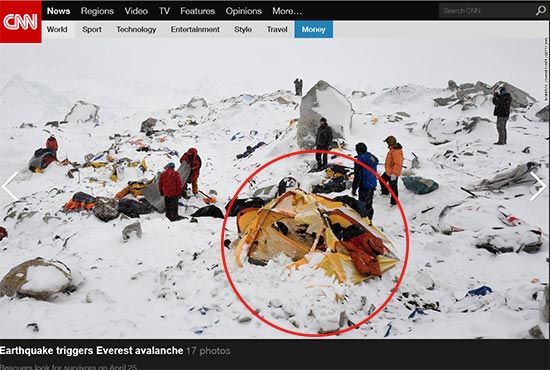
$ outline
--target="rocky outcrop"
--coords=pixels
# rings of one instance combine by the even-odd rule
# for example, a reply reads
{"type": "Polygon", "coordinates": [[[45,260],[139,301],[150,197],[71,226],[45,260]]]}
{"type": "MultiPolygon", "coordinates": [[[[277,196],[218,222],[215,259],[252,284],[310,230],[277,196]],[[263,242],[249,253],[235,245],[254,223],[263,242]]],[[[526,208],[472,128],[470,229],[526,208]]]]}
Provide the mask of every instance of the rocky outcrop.
{"type": "Polygon", "coordinates": [[[536,117],[543,121],[549,122],[549,106],[547,105],[535,114],[536,117]]]}
{"type": "Polygon", "coordinates": [[[498,90],[501,86],[505,86],[509,90],[512,97],[511,108],[524,108],[537,101],[526,92],[504,81],[500,81],[491,86],[481,81],[474,83],[465,83],[458,85],[454,80],[449,80],[447,89],[453,93],[446,97],[441,97],[433,99],[437,106],[448,106],[461,105],[463,110],[472,109],[487,102],[492,104],[492,97],[494,92],[498,90]]]}
{"type": "Polygon", "coordinates": [[[346,97],[339,91],[326,82],[322,80],[314,85],[306,94],[302,99],[300,106],[300,116],[298,121],[297,134],[297,143],[301,149],[313,149],[315,145],[316,132],[319,126],[321,117],[325,117],[329,126],[332,128],[334,139],[343,138],[346,132],[349,132],[352,122],[353,112],[352,105],[346,97]]]}

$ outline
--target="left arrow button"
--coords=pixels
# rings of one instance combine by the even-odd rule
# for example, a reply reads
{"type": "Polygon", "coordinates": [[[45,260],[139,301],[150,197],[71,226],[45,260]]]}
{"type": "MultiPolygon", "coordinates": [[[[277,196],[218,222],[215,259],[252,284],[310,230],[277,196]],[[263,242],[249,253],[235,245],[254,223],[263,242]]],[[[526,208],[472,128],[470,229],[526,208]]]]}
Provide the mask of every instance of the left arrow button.
{"type": "Polygon", "coordinates": [[[1,185],[2,189],[8,193],[16,202],[18,199],[7,187],[7,186],[18,174],[18,172],[13,173],[6,182],[1,185]]]}

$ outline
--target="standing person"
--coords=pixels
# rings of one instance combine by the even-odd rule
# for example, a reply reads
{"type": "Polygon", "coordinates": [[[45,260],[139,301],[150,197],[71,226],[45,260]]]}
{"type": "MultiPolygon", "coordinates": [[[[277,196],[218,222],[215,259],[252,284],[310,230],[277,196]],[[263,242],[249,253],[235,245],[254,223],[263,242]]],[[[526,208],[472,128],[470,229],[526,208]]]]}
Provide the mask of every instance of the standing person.
{"type": "Polygon", "coordinates": [[[184,153],[180,159],[180,163],[187,162],[190,166],[191,170],[187,179],[183,179],[182,194],[185,198],[188,198],[187,193],[187,183],[192,183],[192,191],[194,195],[197,195],[199,190],[198,187],[198,180],[200,173],[200,169],[202,165],[202,162],[197,150],[196,148],[191,148],[185,153],[184,153]]]}
{"type": "Polygon", "coordinates": [[[302,79],[298,78],[297,77],[294,81],[295,89],[295,94],[296,96],[300,96],[302,95],[302,91],[303,83],[302,79]]]}
{"type": "Polygon", "coordinates": [[[493,144],[496,145],[503,145],[507,144],[507,135],[506,124],[510,114],[511,96],[505,86],[502,86],[499,91],[494,93],[493,98],[493,103],[495,106],[494,111],[494,115],[497,116],[496,126],[498,134],[498,141],[493,144]]]}
{"type": "MultiPolygon", "coordinates": [[[[332,130],[330,126],[328,126],[326,118],[322,117],[320,120],[320,125],[317,132],[316,139],[316,150],[329,150],[333,139],[333,134],[332,130]]],[[[328,155],[325,153],[316,153],[317,169],[319,171],[326,169],[328,160],[328,155]]]]}
{"type": "Polygon", "coordinates": [[[46,142],[46,149],[53,153],[57,160],[57,158],[58,143],[53,133],[48,138],[46,142]]]}
{"type": "Polygon", "coordinates": [[[164,167],[165,169],[160,176],[158,184],[160,195],[164,197],[166,213],[166,217],[172,222],[181,219],[182,217],[178,215],[178,199],[181,195],[182,183],[179,173],[175,171],[175,164],[171,162],[164,167]]]}
{"type": "MultiPolygon", "coordinates": [[[[394,193],[396,198],[398,198],[398,177],[402,174],[403,160],[403,156],[402,145],[398,142],[394,136],[388,136],[384,141],[388,146],[388,152],[386,156],[385,163],[385,172],[382,178],[389,178],[388,184],[391,189],[394,193]]],[[[391,196],[390,203],[392,205],[396,205],[397,203],[393,196],[391,196]]]]}
{"type": "MultiPolygon", "coordinates": [[[[366,215],[372,223],[374,213],[373,204],[373,198],[377,183],[377,176],[357,163],[354,163],[354,177],[352,185],[352,195],[357,196],[357,189],[359,189],[359,200],[365,203],[366,207],[366,215]]],[[[367,151],[367,147],[365,143],[361,142],[356,145],[357,159],[362,163],[366,165],[376,173],[379,161],[377,157],[367,151]]]]}

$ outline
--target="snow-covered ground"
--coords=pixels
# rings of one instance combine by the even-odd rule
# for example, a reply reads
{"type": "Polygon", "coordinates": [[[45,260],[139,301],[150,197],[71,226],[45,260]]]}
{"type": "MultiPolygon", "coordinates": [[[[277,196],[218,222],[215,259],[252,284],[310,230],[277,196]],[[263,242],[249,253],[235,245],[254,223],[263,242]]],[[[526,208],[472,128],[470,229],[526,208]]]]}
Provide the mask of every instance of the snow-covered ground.
{"type": "MultiPolygon", "coordinates": [[[[123,217],[105,223],[89,212],[63,213],[62,208],[76,191],[111,198],[131,180],[150,179],[169,161],[176,162],[189,147],[196,147],[203,161],[199,185],[203,192],[215,195],[217,207],[223,209],[244,180],[261,165],[281,155],[298,150],[296,133],[300,102],[280,76],[267,73],[266,82],[243,75],[244,66],[238,65],[240,87],[228,86],[235,76],[223,79],[203,78],[209,90],[154,86],[149,89],[132,90],[139,78],[128,84],[93,73],[54,84],[45,77],[6,64],[0,76],[7,83],[0,93],[0,180],[20,172],[8,187],[21,200],[15,203],[2,191],[0,223],[10,235],[0,242],[0,278],[18,264],[38,256],[63,262],[70,269],[78,289],[70,294],[58,294],[47,301],[24,298],[0,297],[0,337],[5,338],[286,338],[293,336],[274,327],[307,335],[343,329],[342,338],[528,338],[530,328],[539,325],[546,339],[550,334],[540,315],[543,288],[548,284],[549,226],[548,190],[533,201],[528,200],[538,189],[532,184],[476,193],[480,198],[473,199],[462,189],[531,160],[540,164],[537,175],[548,183],[548,122],[528,120],[529,109],[520,110],[508,124],[508,146],[494,146],[496,133],[490,100],[464,112],[460,106],[434,106],[433,98],[448,97],[447,81],[456,76],[450,65],[439,84],[408,83],[383,85],[393,69],[372,77],[372,90],[360,79],[330,80],[319,71],[328,65],[312,66],[304,92],[321,78],[342,91],[352,104],[354,113],[343,153],[354,156],[354,145],[361,140],[383,163],[387,149],[382,139],[394,134],[404,148],[406,171],[411,171],[411,161],[416,154],[420,164],[413,174],[435,180],[440,188],[426,195],[413,194],[400,183],[400,199],[410,233],[410,247],[404,279],[392,299],[377,316],[354,330],[344,330],[363,321],[387,299],[403,269],[406,254],[404,225],[399,209],[390,206],[388,197],[376,193],[374,224],[391,239],[402,262],[381,277],[358,284],[338,284],[310,265],[294,271],[286,268],[292,261],[283,255],[264,266],[237,267],[232,250],[223,250],[230,275],[241,297],[269,323],[261,321],[242,304],[227,281],[220,242],[223,219],[202,217],[190,223],[190,214],[206,204],[200,196],[183,202],[179,212],[189,218],[172,224],[161,214],[153,213],[139,217],[144,236],[123,242],[121,229],[137,220],[123,217]],[[437,230],[440,212],[449,204],[482,202],[488,210],[503,205],[514,215],[542,230],[544,241],[538,253],[494,253],[474,247],[482,227],[502,226],[497,217],[471,206],[468,215],[460,214],[456,221],[471,228],[448,235],[437,230]],[[58,158],[83,163],[85,154],[98,154],[112,147],[111,156],[147,163],[147,171],[127,166],[116,182],[110,180],[113,167],[81,168],[79,176],[67,177],[69,167],[53,163],[41,174],[30,173],[26,166],[35,149],[42,147],[50,132],[55,133],[60,146],[58,158]],[[457,121],[470,117],[485,117],[471,133],[447,134],[448,142],[435,146],[423,127],[431,120],[457,121]],[[56,128],[44,124],[50,120],[63,120],[78,100],[99,106],[98,122],[71,121],[56,128]],[[158,135],[147,136],[140,131],[141,123],[150,117],[157,118],[158,135]],[[237,159],[236,155],[261,141],[266,142],[249,157],[237,159]],[[493,291],[483,296],[466,294],[485,285],[493,291]],[[187,104],[193,97],[204,97],[207,104],[187,104]],[[136,151],[143,144],[157,151],[136,151]]],[[[277,184],[284,176],[294,176],[305,190],[321,181],[321,173],[308,173],[314,155],[297,155],[278,161],[258,174],[252,183],[245,186],[239,197],[250,197],[257,188],[277,184]]],[[[229,218],[224,235],[232,241],[238,235],[234,216],[229,218]]],[[[485,76],[471,75],[491,84],[504,79],[494,69],[485,76]]],[[[276,68],[278,59],[263,55],[261,69],[276,68]]],[[[528,92],[543,85],[535,76],[529,86],[515,85],[528,92]]],[[[466,76],[474,61],[456,68],[456,75],[466,76]]],[[[174,68],[171,73],[190,73],[198,81],[201,70],[181,71],[174,68]]],[[[353,165],[336,156],[329,161],[353,165]]],[[[85,107],[79,106],[79,118],[86,117],[85,107]]],[[[125,51],[111,50],[118,58],[125,51]]],[[[43,65],[38,57],[34,68],[43,65]]],[[[350,194],[351,190],[330,195],[350,194]]],[[[284,77],[291,82],[295,75],[284,77]]]]}

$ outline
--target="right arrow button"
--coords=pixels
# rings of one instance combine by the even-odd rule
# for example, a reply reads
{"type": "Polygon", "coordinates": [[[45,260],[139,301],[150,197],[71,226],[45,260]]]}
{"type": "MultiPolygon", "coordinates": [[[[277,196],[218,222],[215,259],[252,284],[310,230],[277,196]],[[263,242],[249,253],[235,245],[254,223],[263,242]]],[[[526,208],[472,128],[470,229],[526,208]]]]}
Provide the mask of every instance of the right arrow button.
{"type": "Polygon", "coordinates": [[[547,185],[533,172],[529,173],[535,178],[537,182],[541,184],[542,186],[530,199],[530,201],[533,201],[535,199],[546,189],[547,185]]]}

